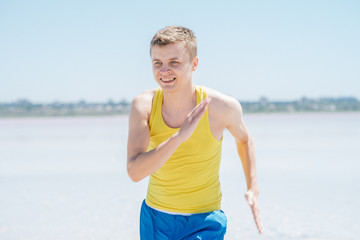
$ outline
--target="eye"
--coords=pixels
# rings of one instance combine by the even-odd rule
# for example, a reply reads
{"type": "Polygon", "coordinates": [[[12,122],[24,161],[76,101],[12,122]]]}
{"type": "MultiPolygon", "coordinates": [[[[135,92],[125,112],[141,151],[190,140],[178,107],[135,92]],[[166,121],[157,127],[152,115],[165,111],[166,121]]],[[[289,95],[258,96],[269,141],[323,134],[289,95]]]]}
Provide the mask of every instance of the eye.
{"type": "Polygon", "coordinates": [[[162,62],[157,61],[153,62],[153,65],[156,66],[161,66],[163,64],[161,63],[162,62]]]}
{"type": "Polygon", "coordinates": [[[171,61],[170,64],[175,65],[179,64],[179,62],[175,61],[171,61]]]}

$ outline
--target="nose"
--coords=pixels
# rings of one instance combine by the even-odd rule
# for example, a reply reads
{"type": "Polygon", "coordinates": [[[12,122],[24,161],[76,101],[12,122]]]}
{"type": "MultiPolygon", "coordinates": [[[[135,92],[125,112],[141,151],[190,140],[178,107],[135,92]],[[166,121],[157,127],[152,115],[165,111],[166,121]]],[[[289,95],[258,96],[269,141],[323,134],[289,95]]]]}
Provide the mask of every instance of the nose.
{"type": "Polygon", "coordinates": [[[165,64],[164,63],[160,69],[160,72],[163,73],[167,73],[169,70],[168,66],[165,64]]]}

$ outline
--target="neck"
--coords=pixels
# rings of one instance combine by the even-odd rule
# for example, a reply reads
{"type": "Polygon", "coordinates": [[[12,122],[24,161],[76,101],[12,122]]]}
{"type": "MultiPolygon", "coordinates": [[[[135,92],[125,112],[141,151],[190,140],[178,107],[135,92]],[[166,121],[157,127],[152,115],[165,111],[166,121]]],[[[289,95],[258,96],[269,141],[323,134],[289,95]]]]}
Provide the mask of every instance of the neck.
{"type": "Polygon", "coordinates": [[[186,88],[183,88],[182,90],[171,92],[163,92],[163,108],[170,109],[181,112],[182,111],[188,111],[188,110],[193,108],[196,103],[196,99],[197,101],[195,87],[192,83],[191,85],[186,88]]]}

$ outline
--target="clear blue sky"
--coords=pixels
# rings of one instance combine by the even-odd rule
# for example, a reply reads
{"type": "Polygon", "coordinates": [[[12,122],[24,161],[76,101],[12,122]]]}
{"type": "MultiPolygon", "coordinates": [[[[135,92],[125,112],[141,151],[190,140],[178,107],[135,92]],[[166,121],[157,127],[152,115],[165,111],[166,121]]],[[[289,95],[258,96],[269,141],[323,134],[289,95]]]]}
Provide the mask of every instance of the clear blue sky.
{"type": "Polygon", "coordinates": [[[181,25],[191,28],[198,37],[199,67],[194,76],[194,83],[214,88],[242,100],[255,100],[265,96],[272,100],[282,100],[295,99],[305,96],[310,97],[326,97],[353,96],[360,99],[360,1],[341,0],[261,1],[108,1],[27,1],[23,0],[11,1],[0,0],[0,102],[7,102],[25,98],[33,102],[74,101],[84,99],[88,101],[130,100],[144,90],[157,86],[152,76],[149,52],[149,43],[154,33],[161,28],[168,25],[181,25]]]}

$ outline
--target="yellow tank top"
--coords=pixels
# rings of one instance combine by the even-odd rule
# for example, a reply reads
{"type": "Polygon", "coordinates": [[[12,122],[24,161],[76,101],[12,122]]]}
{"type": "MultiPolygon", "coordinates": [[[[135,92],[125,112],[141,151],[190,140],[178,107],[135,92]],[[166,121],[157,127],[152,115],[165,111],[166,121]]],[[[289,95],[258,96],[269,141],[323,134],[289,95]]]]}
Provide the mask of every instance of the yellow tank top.
{"type": "MultiPolygon", "coordinates": [[[[161,168],[150,176],[146,200],[146,202],[149,206],[160,210],[178,213],[201,213],[214,211],[221,209],[221,192],[219,178],[219,172],[221,156],[221,145],[222,141],[217,140],[211,132],[209,124],[208,109],[200,120],[192,136],[188,140],[181,144],[175,152],[161,168]]],[[[162,117],[162,109],[163,93],[161,87],[155,92],[151,114],[149,122],[150,130],[150,143],[147,151],[152,150],[179,130],[179,128],[171,128],[166,125],[162,117]]],[[[203,88],[196,86],[197,104],[207,97],[207,93],[203,88]]]]}

